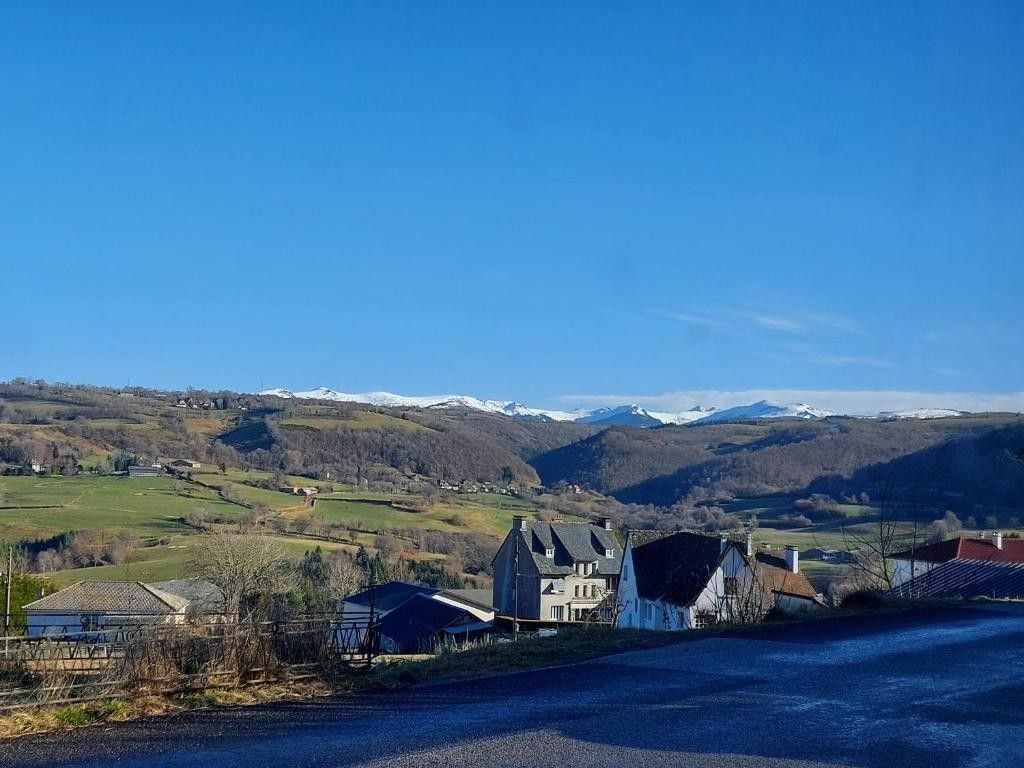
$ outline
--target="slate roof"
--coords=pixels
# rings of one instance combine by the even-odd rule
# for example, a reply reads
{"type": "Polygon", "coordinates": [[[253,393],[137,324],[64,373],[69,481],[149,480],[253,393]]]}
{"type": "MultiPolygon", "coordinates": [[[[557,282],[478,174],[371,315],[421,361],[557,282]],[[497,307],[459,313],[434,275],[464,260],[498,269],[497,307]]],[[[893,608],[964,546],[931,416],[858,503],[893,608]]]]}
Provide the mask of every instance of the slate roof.
{"type": "Polygon", "coordinates": [[[399,581],[393,581],[381,585],[377,585],[345,598],[345,602],[369,607],[372,598],[375,611],[387,612],[391,611],[417,595],[433,595],[441,590],[399,581]]]}
{"type": "Polygon", "coordinates": [[[151,582],[150,586],[167,593],[181,598],[187,601],[189,611],[200,614],[212,614],[223,613],[226,609],[224,594],[219,587],[207,581],[199,579],[178,579],[169,581],[151,582]]]}
{"type": "Polygon", "coordinates": [[[641,597],[651,600],[663,599],[675,605],[687,606],[693,603],[707,584],[722,559],[720,538],[688,532],[679,532],[655,536],[645,535],[653,532],[633,531],[629,534],[632,547],[633,566],[638,593],[641,597]]]}
{"type": "Polygon", "coordinates": [[[970,538],[960,537],[943,541],[894,554],[891,558],[929,562],[945,562],[956,559],[986,560],[996,562],[1007,562],[1024,563],[1024,539],[1003,537],[1001,549],[997,548],[992,538],[970,538]]]}
{"type": "Polygon", "coordinates": [[[561,576],[573,574],[575,562],[597,562],[596,575],[617,576],[621,567],[623,549],[614,532],[599,525],[575,522],[533,522],[524,530],[514,531],[521,539],[542,576],[561,576]],[[546,549],[554,549],[554,557],[546,557],[546,549]],[[605,557],[605,549],[613,551],[613,557],[605,557]]]}
{"type": "Polygon", "coordinates": [[[965,559],[958,559],[937,566],[890,591],[890,596],[903,597],[959,598],[987,598],[1020,600],[1024,599],[1024,564],[965,559]]]}
{"type": "Polygon", "coordinates": [[[755,555],[756,562],[763,567],[757,572],[760,578],[768,588],[774,592],[817,600],[817,591],[810,582],[804,572],[792,573],[784,559],[758,551],[755,555]]]}
{"type": "Polygon", "coordinates": [[[160,615],[181,611],[189,605],[186,599],[141,582],[123,581],[110,582],[94,581],[82,581],[24,606],[26,612],[43,613],[98,613],[117,615],[160,615]]]}

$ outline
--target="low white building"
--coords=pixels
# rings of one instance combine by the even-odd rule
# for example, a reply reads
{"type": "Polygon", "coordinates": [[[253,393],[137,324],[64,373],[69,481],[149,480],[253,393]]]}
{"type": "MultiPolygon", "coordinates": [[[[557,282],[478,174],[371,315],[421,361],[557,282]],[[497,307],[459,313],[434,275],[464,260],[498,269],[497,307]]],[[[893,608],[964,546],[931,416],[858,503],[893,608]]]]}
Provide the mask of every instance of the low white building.
{"type": "Polygon", "coordinates": [[[113,632],[148,623],[184,623],[189,603],[187,599],[142,582],[122,581],[113,582],[93,581],[82,581],[24,606],[28,635],[33,636],[56,634],[100,633],[97,638],[106,637],[106,631],[113,632]]]}

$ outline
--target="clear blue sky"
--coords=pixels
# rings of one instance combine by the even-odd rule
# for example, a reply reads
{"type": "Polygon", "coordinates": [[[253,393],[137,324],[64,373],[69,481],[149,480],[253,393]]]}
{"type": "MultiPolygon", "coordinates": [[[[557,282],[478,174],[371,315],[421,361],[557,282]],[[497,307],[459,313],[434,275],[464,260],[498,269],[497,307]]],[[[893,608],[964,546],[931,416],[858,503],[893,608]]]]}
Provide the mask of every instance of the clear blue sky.
{"type": "Polygon", "coordinates": [[[1003,3],[663,3],[38,3],[7,5],[0,23],[0,298],[5,316],[0,379],[21,375],[67,381],[176,387],[388,389],[408,394],[458,392],[558,405],[566,395],[652,394],[678,390],[812,389],[1007,392],[1024,390],[1024,3],[1003,3]]]}

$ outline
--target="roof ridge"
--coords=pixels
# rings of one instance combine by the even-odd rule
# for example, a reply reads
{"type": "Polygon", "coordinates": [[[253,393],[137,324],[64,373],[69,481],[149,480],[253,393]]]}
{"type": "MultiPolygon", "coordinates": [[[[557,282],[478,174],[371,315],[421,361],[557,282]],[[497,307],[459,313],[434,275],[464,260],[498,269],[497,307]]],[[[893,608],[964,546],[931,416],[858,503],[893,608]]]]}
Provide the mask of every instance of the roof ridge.
{"type": "Polygon", "coordinates": [[[137,583],[155,597],[163,602],[170,607],[176,609],[180,609],[188,606],[189,601],[180,597],[153,586],[147,582],[138,581],[137,583]]]}

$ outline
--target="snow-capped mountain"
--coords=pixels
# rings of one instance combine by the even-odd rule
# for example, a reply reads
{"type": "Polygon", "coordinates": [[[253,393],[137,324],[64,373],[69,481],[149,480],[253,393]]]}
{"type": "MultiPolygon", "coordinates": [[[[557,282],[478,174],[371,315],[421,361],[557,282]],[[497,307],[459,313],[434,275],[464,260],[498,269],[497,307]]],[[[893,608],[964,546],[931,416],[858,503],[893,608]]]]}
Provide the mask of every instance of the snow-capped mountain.
{"type": "Polygon", "coordinates": [[[886,411],[878,414],[878,418],[915,419],[929,419],[953,417],[966,415],[967,412],[958,410],[938,408],[921,408],[901,411],[886,411]]]}
{"type": "Polygon", "coordinates": [[[802,403],[785,405],[763,400],[750,405],[734,407],[716,411],[701,418],[702,422],[734,421],[769,418],[801,418],[806,419],[823,418],[836,415],[832,412],[802,403]]]}
{"type": "MultiPolygon", "coordinates": [[[[263,390],[256,394],[278,397],[360,403],[383,407],[406,407],[440,409],[468,409],[502,414],[517,418],[572,422],[602,426],[621,426],[652,427],[670,424],[704,423],[775,418],[819,419],[837,415],[833,412],[803,403],[785,404],[762,400],[752,404],[719,409],[699,405],[682,412],[653,411],[637,404],[601,408],[591,411],[578,410],[567,411],[531,407],[516,401],[489,400],[463,395],[405,396],[387,392],[345,393],[324,387],[306,391],[293,391],[277,388],[263,390]]],[[[868,416],[879,418],[939,418],[964,415],[962,410],[923,408],[911,410],[886,412],[868,416]]]]}
{"type": "Polygon", "coordinates": [[[668,422],[652,414],[645,409],[635,404],[615,407],[606,407],[598,409],[586,415],[575,419],[576,422],[606,426],[620,425],[644,427],[659,426],[668,422]]]}
{"type": "Polygon", "coordinates": [[[555,421],[574,421],[588,413],[583,411],[564,411],[533,408],[514,401],[486,400],[464,395],[406,396],[380,391],[364,393],[343,393],[321,386],[312,390],[295,392],[285,389],[277,388],[260,391],[259,395],[270,395],[287,398],[309,399],[360,403],[374,405],[380,407],[408,407],[450,409],[463,408],[527,418],[545,418],[555,421]]]}

